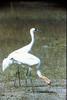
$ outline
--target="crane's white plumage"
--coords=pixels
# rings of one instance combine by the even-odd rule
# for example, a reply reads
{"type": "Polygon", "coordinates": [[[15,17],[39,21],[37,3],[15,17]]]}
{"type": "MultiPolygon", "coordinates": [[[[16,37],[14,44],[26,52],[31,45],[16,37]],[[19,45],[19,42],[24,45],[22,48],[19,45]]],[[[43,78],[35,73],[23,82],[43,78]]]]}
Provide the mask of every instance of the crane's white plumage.
{"type": "Polygon", "coordinates": [[[34,42],[34,32],[37,30],[34,28],[33,27],[30,31],[30,32],[32,39],[30,43],[26,46],[24,46],[24,47],[14,51],[8,55],[8,57],[3,60],[2,67],[3,71],[7,68],[12,64],[16,63],[17,64],[25,64],[29,66],[29,69],[31,66],[31,69],[33,65],[36,65],[36,72],[39,77],[40,78],[46,81],[46,83],[50,84],[51,82],[48,78],[42,75],[39,69],[40,65],[40,59],[33,55],[28,52],[31,50],[31,49],[34,42]]]}

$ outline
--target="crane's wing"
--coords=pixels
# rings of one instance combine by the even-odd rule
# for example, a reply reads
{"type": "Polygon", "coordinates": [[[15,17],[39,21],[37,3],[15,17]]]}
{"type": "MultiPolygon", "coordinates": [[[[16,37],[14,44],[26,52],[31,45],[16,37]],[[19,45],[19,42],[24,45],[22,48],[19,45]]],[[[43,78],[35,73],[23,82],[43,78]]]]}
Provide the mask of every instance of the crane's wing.
{"type": "Polygon", "coordinates": [[[9,57],[14,59],[15,61],[16,59],[16,63],[17,63],[20,64],[18,63],[26,64],[30,66],[38,64],[40,61],[40,59],[33,55],[32,54],[23,52],[24,53],[17,53],[16,51],[16,53],[9,55],[9,57]]]}

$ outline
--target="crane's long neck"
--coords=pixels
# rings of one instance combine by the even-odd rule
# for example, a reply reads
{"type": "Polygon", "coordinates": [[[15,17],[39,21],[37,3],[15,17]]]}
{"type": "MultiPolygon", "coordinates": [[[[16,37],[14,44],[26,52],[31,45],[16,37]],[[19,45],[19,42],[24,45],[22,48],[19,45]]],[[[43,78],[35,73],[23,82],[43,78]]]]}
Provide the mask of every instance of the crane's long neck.
{"type": "Polygon", "coordinates": [[[34,33],[33,32],[29,33],[31,34],[31,39],[30,46],[32,47],[34,43],[34,33]]]}

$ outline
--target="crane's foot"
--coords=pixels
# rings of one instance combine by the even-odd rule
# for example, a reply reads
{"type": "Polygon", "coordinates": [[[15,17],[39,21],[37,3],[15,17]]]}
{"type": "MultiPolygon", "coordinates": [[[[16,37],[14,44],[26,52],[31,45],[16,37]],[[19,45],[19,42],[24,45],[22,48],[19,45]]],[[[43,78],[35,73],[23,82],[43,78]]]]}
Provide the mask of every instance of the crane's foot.
{"type": "Polygon", "coordinates": [[[46,84],[51,85],[52,82],[50,81],[46,84]]]}

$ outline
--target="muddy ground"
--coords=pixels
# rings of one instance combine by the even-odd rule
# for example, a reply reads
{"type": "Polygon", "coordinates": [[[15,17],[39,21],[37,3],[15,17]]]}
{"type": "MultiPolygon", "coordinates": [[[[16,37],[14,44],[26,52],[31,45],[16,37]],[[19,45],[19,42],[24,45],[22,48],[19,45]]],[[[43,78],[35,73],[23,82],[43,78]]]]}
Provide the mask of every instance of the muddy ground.
{"type": "Polygon", "coordinates": [[[0,82],[0,100],[65,100],[66,98],[66,81],[64,80],[52,80],[52,84],[50,86],[45,83],[41,80],[37,79],[38,80],[33,80],[32,82],[33,84],[31,84],[29,79],[27,80],[27,84],[26,86],[25,80],[21,80],[21,86],[19,86],[18,81],[19,80],[16,80],[16,84],[15,85],[17,86],[14,87],[14,81],[7,82],[3,83],[5,82],[0,82]],[[31,86],[33,85],[33,87],[31,86]]]}

